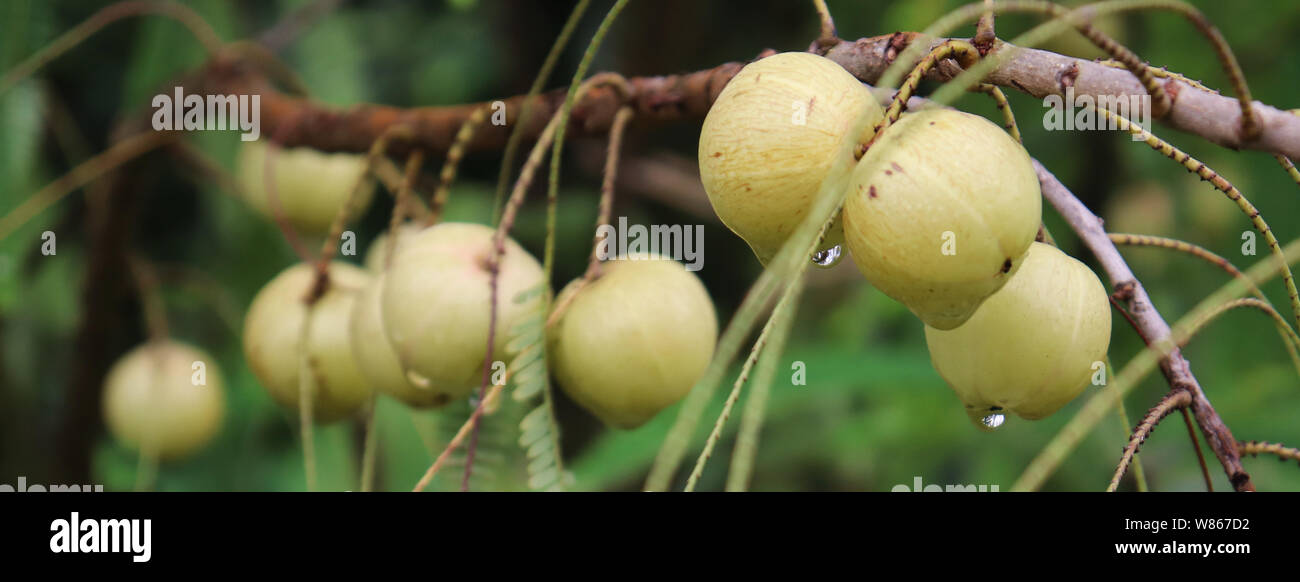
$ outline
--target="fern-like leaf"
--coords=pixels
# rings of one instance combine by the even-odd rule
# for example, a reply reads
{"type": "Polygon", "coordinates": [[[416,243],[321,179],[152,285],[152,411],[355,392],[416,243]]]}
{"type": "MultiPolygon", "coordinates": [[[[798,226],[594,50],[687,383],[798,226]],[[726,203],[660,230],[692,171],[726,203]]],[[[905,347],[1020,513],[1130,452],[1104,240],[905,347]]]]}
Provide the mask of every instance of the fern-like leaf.
{"type": "Polygon", "coordinates": [[[528,482],[529,489],[540,491],[561,491],[572,482],[572,477],[564,471],[560,453],[558,428],[556,424],[548,382],[545,334],[546,306],[545,283],[517,294],[514,301],[519,304],[527,304],[527,314],[511,329],[506,351],[513,357],[508,369],[513,389],[513,399],[519,402],[530,402],[541,394],[541,402],[524,416],[519,426],[520,430],[519,445],[526,453],[528,482]]]}

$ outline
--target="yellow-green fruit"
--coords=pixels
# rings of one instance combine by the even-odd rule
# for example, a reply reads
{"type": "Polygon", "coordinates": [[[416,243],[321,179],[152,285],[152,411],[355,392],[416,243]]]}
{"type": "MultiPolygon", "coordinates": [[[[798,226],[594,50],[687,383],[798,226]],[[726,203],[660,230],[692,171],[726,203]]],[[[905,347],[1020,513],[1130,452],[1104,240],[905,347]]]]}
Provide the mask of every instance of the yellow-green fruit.
{"type": "Polygon", "coordinates": [[[113,365],[106,378],[103,399],[104,418],[109,431],[119,440],[133,448],[156,454],[159,459],[168,460],[184,457],[207,445],[219,431],[225,410],[223,381],[215,360],[198,348],[173,340],[146,343],[130,351],[113,365]]]}
{"type": "Polygon", "coordinates": [[[712,302],[703,284],[680,264],[664,257],[642,255],[635,258],[604,262],[602,275],[578,291],[577,281],[569,284],[554,303],[561,305],[576,292],[566,310],[548,331],[549,358],[559,385],[571,398],[609,425],[621,428],[636,428],[687,394],[703,374],[712,357],[717,337],[717,322],[712,302]]]}
{"type": "Polygon", "coordinates": [[[449,402],[459,391],[448,392],[440,387],[413,382],[403,369],[385,331],[382,316],[382,298],[385,276],[381,273],[376,275],[371,283],[364,289],[354,305],[350,325],[353,349],[358,367],[371,386],[381,392],[414,408],[427,408],[441,406],[449,402]]]}
{"type": "Polygon", "coordinates": [[[1099,371],[1108,349],[1112,321],[1106,290],[1095,274],[1085,265],[1049,245],[1034,242],[1017,274],[1000,290],[991,296],[964,325],[947,332],[926,327],[926,336],[933,366],[963,401],[969,416],[976,421],[988,415],[1009,411],[1029,420],[1047,417],[1079,395],[1099,371]]]}
{"type": "MultiPolygon", "coordinates": [[[[714,209],[721,221],[748,243],[762,263],[766,265],[805,218],[824,180],[845,181],[854,164],[853,149],[870,138],[874,126],[882,117],[882,109],[866,87],[832,60],[809,53],[780,53],[746,65],[724,88],[708,113],[701,129],[698,154],[701,179],[714,209]]],[[[839,244],[842,236],[835,226],[824,241],[823,249],[839,244]]]]}
{"type": "MultiPolygon", "coordinates": [[[[382,292],[382,322],[398,360],[415,382],[449,398],[463,398],[482,382],[490,324],[491,291],[489,266],[493,253],[493,229],[483,225],[463,223],[442,223],[424,230],[403,244],[386,274],[382,292]]],[[[504,360],[509,331],[529,307],[513,300],[520,292],[537,287],[543,280],[542,269],[535,259],[514,241],[507,239],[498,277],[497,318],[493,340],[492,360],[504,360]]]]}
{"type": "MultiPolygon", "coordinates": [[[[379,273],[385,270],[386,263],[389,251],[389,243],[391,239],[391,231],[384,231],[371,242],[366,252],[363,262],[366,269],[372,273],[379,273]]],[[[399,249],[411,238],[423,230],[423,226],[417,223],[408,222],[401,224],[398,228],[397,245],[399,249]]]]}
{"type": "Polygon", "coordinates": [[[842,213],[847,246],[858,268],[877,289],[908,306],[924,323],[939,329],[951,329],[962,324],[986,298],[999,289],[1017,271],[1042,219],[1040,187],[1027,152],[1001,128],[981,117],[953,110],[935,109],[904,115],[878,138],[853,172],[842,213]]]}
{"type": "MultiPolygon", "coordinates": [[[[297,229],[308,234],[325,234],[365,172],[366,160],[364,155],[343,153],[326,153],[308,148],[280,148],[272,161],[276,198],[285,218],[297,229]]],[[[268,146],[260,141],[242,142],[237,162],[237,174],[239,183],[248,203],[268,217],[274,218],[267,187],[266,175],[268,146]]],[[[374,191],[373,184],[368,183],[352,205],[350,217],[354,217],[368,206],[374,191]]]]}
{"type": "MultiPolygon", "coordinates": [[[[317,422],[326,423],[346,417],[361,408],[370,398],[372,389],[360,373],[353,353],[349,325],[354,305],[360,293],[370,282],[370,276],[364,271],[350,264],[335,262],[329,266],[329,288],[313,306],[306,348],[313,386],[312,415],[317,422]]],[[[244,324],[243,349],[251,370],[277,403],[293,410],[299,410],[301,337],[308,307],[303,300],[315,282],[314,266],[299,263],[283,271],[260,290],[250,306],[244,324]]]]}

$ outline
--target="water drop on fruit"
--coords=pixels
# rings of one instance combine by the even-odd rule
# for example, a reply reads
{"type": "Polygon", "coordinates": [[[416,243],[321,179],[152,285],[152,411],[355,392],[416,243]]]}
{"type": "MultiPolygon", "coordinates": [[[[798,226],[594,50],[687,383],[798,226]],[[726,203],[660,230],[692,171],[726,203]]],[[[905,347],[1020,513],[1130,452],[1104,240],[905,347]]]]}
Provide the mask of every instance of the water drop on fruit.
{"type": "Polygon", "coordinates": [[[998,413],[989,414],[981,418],[981,423],[990,430],[995,430],[1003,424],[1005,420],[1005,415],[998,413]]]}
{"type": "Polygon", "coordinates": [[[818,251],[812,255],[812,263],[819,267],[826,268],[830,268],[839,263],[842,257],[842,245],[836,245],[827,249],[818,251]]]}

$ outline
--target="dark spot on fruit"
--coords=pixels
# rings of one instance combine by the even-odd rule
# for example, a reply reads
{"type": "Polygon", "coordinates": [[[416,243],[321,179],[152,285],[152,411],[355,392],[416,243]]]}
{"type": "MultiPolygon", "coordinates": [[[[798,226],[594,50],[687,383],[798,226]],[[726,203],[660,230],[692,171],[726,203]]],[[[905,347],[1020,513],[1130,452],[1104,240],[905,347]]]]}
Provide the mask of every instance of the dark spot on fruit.
{"type": "Polygon", "coordinates": [[[1004,262],[1001,269],[1001,273],[1006,273],[1010,271],[1013,265],[1012,259],[1008,258],[1004,262]]]}
{"type": "Polygon", "coordinates": [[[877,198],[877,191],[875,186],[871,185],[869,188],[869,197],[875,199],[873,198],[877,198]]]}
{"type": "Polygon", "coordinates": [[[885,170],[885,173],[888,177],[888,175],[892,175],[892,170],[885,170]]]}
{"type": "Polygon", "coordinates": [[[891,162],[891,167],[895,170],[901,173],[904,173],[904,169],[895,162],[891,162]]]}
{"type": "Polygon", "coordinates": [[[491,273],[492,269],[492,256],[491,247],[473,257],[477,267],[483,271],[491,273]]]}
{"type": "Polygon", "coordinates": [[[932,126],[936,124],[935,123],[934,121],[930,121],[929,124],[930,125],[932,126]]]}
{"type": "Polygon", "coordinates": [[[991,411],[1001,411],[1003,407],[999,406],[992,406],[988,409],[991,411]]]}
{"type": "Polygon", "coordinates": [[[712,157],[716,158],[722,156],[722,152],[714,152],[712,155],[712,157]]]}
{"type": "Polygon", "coordinates": [[[760,81],[761,79],[761,73],[760,73],[756,75],[755,80],[756,83],[760,81]]]}

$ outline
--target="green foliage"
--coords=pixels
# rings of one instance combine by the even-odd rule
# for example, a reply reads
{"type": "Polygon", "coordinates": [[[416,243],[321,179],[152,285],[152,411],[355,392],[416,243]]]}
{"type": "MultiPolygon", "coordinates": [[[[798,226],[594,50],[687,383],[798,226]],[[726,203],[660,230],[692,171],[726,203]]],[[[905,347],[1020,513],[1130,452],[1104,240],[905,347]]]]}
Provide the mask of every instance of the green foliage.
{"type": "MultiPolygon", "coordinates": [[[[919,477],[926,483],[1010,485],[1096,389],[1046,420],[1010,421],[994,434],[972,429],[957,399],[930,365],[920,323],[898,304],[872,288],[845,261],[833,269],[811,271],[789,344],[777,367],[751,488],[755,490],[886,490],[919,477]],[[796,360],[808,370],[806,386],[790,381],[796,360]]],[[[161,467],[154,487],[163,490],[302,490],[304,478],[295,416],[276,407],[242,361],[238,324],[256,289],[295,259],[276,228],[214,182],[157,153],[140,183],[142,216],[131,232],[134,252],[192,269],[191,284],[164,283],[172,334],[211,351],[226,378],[229,415],[215,444],[191,459],[161,467]]],[[[565,17],[542,18],[534,3],[454,2],[347,4],[310,27],[282,55],[319,100],[344,107],[368,100],[409,107],[486,100],[525,91],[565,17]]],[[[52,472],[47,452],[67,403],[84,275],[86,192],[79,191],[0,241],[0,483],[22,474],[37,483],[52,472]],[[58,256],[39,255],[40,233],[58,232],[58,256]]],[[[102,150],[113,119],[148,106],[148,97],[203,60],[202,48],[176,22],[147,18],[119,22],[0,97],[0,215],[84,159],[64,150],[47,123],[54,97],[62,101],[92,154],[102,150]]],[[[636,431],[608,430],[547,386],[538,314],[512,330],[511,390],[500,409],[484,418],[473,489],[545,489],[564,482],[556,439],[563,433],[563,464],[578,490],[638,490],[680,408],[672,407],[636,431]]],[[[1098,214],[1137,192],[1126,183],[1159,184],[1171,204],[1124,206],[1132,224],[1171,224],[1166,234],[1201,245],[1244,268],[1268,257],[1241,254],[1241,233],[1252,228],[1223,195],[1124,134],[1045,131],[1042,100],[1008,90],[1027,148],[1098,214]]],[[[713,7],[660,28],[655,2],[631,2],[612,31],[595,66],[633,75],[674,73],[752,58],[760,49],[803,50],[818,31],[812,8],[777,0],[713,7]]],[[[1218,319],[1184,350],[1202,385],[1237,437],[1300,444],[1300,383],[1268,319],[1243,310],[1218,319]]],[[[1196,2],[1234,46],[1257,100],[1295,108],[1294,79],[1300,76],[1300,57],[1287,47],[1300,15],[1300,3],[1252,2],[1249,11],[1218,2],[1196,2]]],[[[672,200],[692,193],[639,182],[620,189],[615,214],[642,223],[705,224],[707,263],[701,276],[727,322],[759,271],[749,249],[707,215],[690,214],[672,200]]],[[[379,489],[409,490],[470,415],[468,402],[416,413],[382,397],[377,408],[379,489]]],[[[1257,204],[1284,243],[1300,236],[1300,190],[1268,155],[1229,151],[1187,135],[1164,131],[1161,135],[1221,172],[1257,204]]],[[[557,211],[554,286],[583,272],[599,185],[600,141],[569,143],[557,211]]],[[[1115,34],[1141,57],[1231,93],[1210,49],[1184,20],[1165,13],[1125,15],[1115,34]]],[[[1224,283],[1227,275],[1193,258],[1147,248],[1121,250],[1171,323],[1224,283]]],[[[100,7],[99,1],[0,1],[0,67],[9,68],[100,7]]],[[[841,37],[854,38],[922,28],[963,1],[877,2],[829,0],[841,37]]],[[[1045,485],[1048,490],[1101,490],[1117,462],[1125,428],[1112,415],[1090,434],[1045,485]]],[[[1202,490],[1200,471],[1180,420],[1172,416],[1141,451],[1154,490],[1202,490]]],[[[226,40],[254,37],[303,2],[188,1],[226,40]]],[[[316,430],[320,489],[357,490],[361,441],[354,422],[316,430]]],[[[446,219],[490,223],[497,156],[474,152],[452,190],[446,219]]],[[[664,154],[693,161],[699,126],[684,124],[631,132],[626,163],[664,154]]],[[[138,459],[106,436],[97,438],[92,478],[110,489],[134,488],[138,459]]],[[[1244,461],[1260,490],[1300,490],[1300,472],[1293,464],[1249,458],[1244,461]]],[[[540,200],[525,205],[513,235],[538,257],[546,246],[546,210],[540,200]]],[[[739,422],[732,418],[697,489],[721,490],[739,422]]],[[[1139,383],[1124,400],[1134,421],[1168,389],[1158,374],[1139,383]]],[[[208,131],[185,137],[229,169],[237,137],[208,131]]],[[[1119,369],[1144,345],[1116,315],[1110,355],[1119,369]]],[[[386,225],[391,199],[377,195],[374,209],[350,228],[368,242],[386,225]]],[[[1066,253],[1096,264],[1050,208],[1043,218],[1066,253]]],[[[1011,39],[1041,21],[1028,16],[999,18],[999,36],[1011,39]]],[[[463,450],[429,489],[459,489],[463,450]]],[[[971,94],[955,104],[997,121],[997,112],[985,97],[971,94]]],[[[560,60],[554,79],[571,76],[582,52],[569,51],[560,60]]],[[[1262,288],[1279,310],[1289,303],[1279,281],[1262,288]]],[[[139,327],[114,331],[126,346],[145,338],[139,327]]],[[[719,390],[702,413],[710,425],[726,394],[719,390]]],[[[698,430],[688,443],[688,463],[703,445],[706,430],[698,430]]],[[[590,39],[597,22],[587,18],[574,35],[590,39]]],[[[739,371],[738,362],[723,374],[727,387],[739,371]]],[[[1217,489],[1228,486],[1210,459],[1217,489]]]]}

